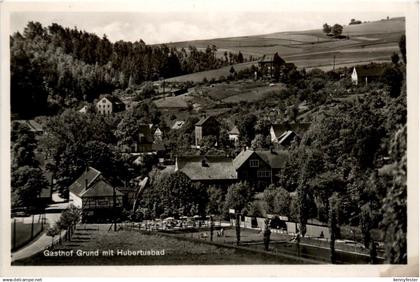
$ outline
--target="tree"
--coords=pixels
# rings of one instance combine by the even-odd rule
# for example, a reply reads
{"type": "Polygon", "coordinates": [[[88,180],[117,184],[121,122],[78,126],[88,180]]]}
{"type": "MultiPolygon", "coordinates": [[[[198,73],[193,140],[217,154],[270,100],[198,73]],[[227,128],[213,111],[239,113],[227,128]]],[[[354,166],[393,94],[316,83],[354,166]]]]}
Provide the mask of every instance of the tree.
{"type": "Polygon", "coordinates": [[[240,133],[241,139],[243,139],[249,145],[254,138],[255,136],[255,126],[257,121],[257,117],[254,114],[250,113],[251,114],[248,114],[237,122],[237,126],[240,133]]]}
{"type": "Polygon", "coordinates": [[[73,233],[74,229],[81,218],[81,210],[73,205],[71,204],[69,207],[62,211],[59,222],[60,222],[60,229],[64,229],[68,230],[66,235],[69,241],[71,240],[71,237],[73,233]]]}
{"type": "Polygon", "coordinates": [[[247,205],[251,200],[252,198],[252,194],[251,187],[245,182],[241,182],[239,183],[233,184],[229,187],[226,195],[224,207],[226,212],[230,209],[235,209],[236,212],[241,213],[247,205]]]}
{"type": "Polygon", "coordinates": [[[219,188],[214,186],[210,186],[207,193],[208,193],[208,202],[206,210],[206,213],[209,214],[221,215],[223,214],[224,194],[223,190],[219,188]]]}
{"type": "Polygon", "coordinates": [[[12,163],[14,167],[28,166],[33,167],[37,167],[39,164],[35,157],[34,151],[37,146],[37,142],[35,138],[34,133],[30,131],[28,125],[16,122],[12,123],[11,137],[13,157],[12,163]]]}
{"type": "Polygon", "coordinates": [[[260,134],[257,134],[253,140],[251,142],[251,147],[253,150],[262,149],[267,149],[269,146],[269,144],[267,144],[267,139],[264,135],[260,134]]]}
{"type": "Polygon", "coordinates": [[[362,207],[360,217],[360,222],[364,245],[368,249],[372,240],[371,237],[371,231],[373,227],[372,216],[372,211],[369,205],[367,204],[362,207]]]}
{"type": "Polygon", "coordinates": [[[58,226],[55,224],[54,226],[49,228],[47,231],[46,235],[51,237],[52,238],[51,245],[52,247],[54,244],[54,240],[55,236],[60,234],[60,230],[58,226]]]}
{"type": "Polygon", "coordinates": [[[334,26],[332,28],[332,32],[335,37],[337,37],[341,35],[343,30],[343,26],[342,26],[338,24],[334,24],[334,26]]]}
{"type": "Polygon", "coordinates": [[[397,66],[399,62],[400,59],[398,54],[395,52],[394,52],[391,57],[391,62],[392,60],[393,64],[397,66]]]}
{"type": "Polygon", "coordinates": [[[17,207],[38,207],[40,203],[38,200],[42,189],[48,186],[48,183],[43,174],[41,169],[28,166],[23,166],[17,168],[12,171],[11,180],[12,202],[12,206],[17,207]]]}
{"type": "Polygon", "coordinates": [[[210,241],[213,241],[214,225],[214,221],[213,216],[210,216],[210,241]]]}
{"type": "Polygon", "coordinates": [[[164,175],[152,186],[144,192],[141,207],[150,209],[155,211],[156,216],[166,217],[171,216],[184,216],[182,215],[192,216],[197,214],[204,215],[208,197],[204,186],[192,183],[191,181],[184,173],[177,171],[176,173],[168,175],[164,175]]]}
{"type": "Polygon", "coordinates": [[[326,23],[323,25],[323,32],[328,34],[329,33],[331,32],[331,26],[326,23]]]}
{"type": "Polygon", "coordinates": [[[304,237],[306,233],[306,226],[309,215],[309,211],[307,194],[307,190],[308,190],[306,185],[300,184],[297,191],[298,201],[299,221],[299,227],[301,235],[304,237]]]}
{"type": "Polygon", "coordinates": [[[338,220],[338,199],[337,194],[333,194],[330,199],[329,204],[329,219],[330,241],[330,253],[331,251],[330,257],[331,263],[335,264],[336,262],[335,241],[336,240],[339,233],[338,220]]]}
{"type": "Polygon", "coordinates": [[[391,67],[388,67],[384,72],[382,76],[382,78],[384,82],[387,86],[388,87],[390,96],[394,98],[399,96],[401,92],[401,88],[403,79],[404,78],[403,74],[399,68],[395,66],[391,67]]]}
{"type": "Polygon", "coordinates": [[[267,206],[266,208],[266,212],[272,214],[277,214],[285,216],[289,216],[290,212],[290,207],[291,199],[290,195],[288,191],[281,187],[277,188],[273,185],[271,185],[265,189],[263,193],[265,202],[267,206]]]}
{"type": "Polygon", "coordinates": [[[392,172],[393,179],[387,190],[387,193],[382,206],[381,210],[383,214],[383,218],[380,227],[384,231],[385,253],[386,262],[394,264],[407,264],[407,157],[406,153],[407,143],[407,127],[405,124],[403,127],[396,131],[391,141],[391,156],[395,165],[392,172]]]}
{"type": "Polygon", "coordinates": [[[267,218],[266,217],[264,224],[264,233],[263,231],[264,240],[263,238],[265,250],[268,251],[269,249],[270,237],[271,233],[270,226],[270,220],[267,218]]]}
{"type": "Polygon", "coordinates": [[[237,77],[236,76],[236,71],[234,67],[232,65],[229,71],[230,72],[230,76],[233,78],[237,77]]]}
{"type": "Polygon", "coordinates": [[[240,63],[243,63],[244,62],[244,58],[242,53],[239,51],[237,60],[239,64],[240,63]]]}
{"type": "Polygon", "coordinates": [[[238,247],[240,243],[241,234],[240,236],[240,225],[241,217],[240,213],[236,213],[235,226],[237,242],[238,247]]]}
{"type": "Polygon", "coordinates": [[[403,35],[400,37],[399,44],[399,48],[402,55],[403,60],[406,65],[406,37],[407,36],[403,35]]]}

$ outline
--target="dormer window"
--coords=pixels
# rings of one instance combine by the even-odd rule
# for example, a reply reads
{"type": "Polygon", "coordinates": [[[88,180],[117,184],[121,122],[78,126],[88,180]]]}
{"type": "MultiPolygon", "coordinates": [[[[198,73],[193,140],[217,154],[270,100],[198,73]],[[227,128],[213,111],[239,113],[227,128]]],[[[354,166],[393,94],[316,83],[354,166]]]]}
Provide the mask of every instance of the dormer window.
{"type": "Polygon", "coordinates": [[[259,167],[259,160],[250,160],[250,167],[259,167]]]}

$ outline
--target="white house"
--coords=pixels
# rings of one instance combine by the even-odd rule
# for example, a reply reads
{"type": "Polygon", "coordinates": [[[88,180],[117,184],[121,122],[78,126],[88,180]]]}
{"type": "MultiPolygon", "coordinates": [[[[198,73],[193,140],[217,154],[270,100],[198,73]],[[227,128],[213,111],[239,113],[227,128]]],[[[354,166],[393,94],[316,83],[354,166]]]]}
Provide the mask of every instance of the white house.
{"type": "Polygon", "coordinates": [[[125,109],[125,105],[119,98],[109,95],[107,95],[98,101],[96,105],[97,111],[101,114],[105,114],[105,115],[117,112],[124,111],[125,109]]]}
{"type": "Polygon", "coordinates": [[[358,85],[358,75],[355,67],[354,67],[352,72],[351,77],[352,82],[354,85],[358,85]]]}
{"type": "Polygon", "coordinates": [[[239,130],[235,125],[228,133],[229,140],[234,142],[236,144],[239,140],[239,136],[240,134],[239,130]]]}
{"type": "Polygon", "coordinates": [[[110,217],[115,208],[122,208],[124,194],[115,188],[102,176],[101,172],[92,167],[88,167],[77,180],[74,181],[69,188],[69,193],[70,203],[82,210],[82,220],[85,221],[88,219],[97,219],[105,217],[110,217]]]}

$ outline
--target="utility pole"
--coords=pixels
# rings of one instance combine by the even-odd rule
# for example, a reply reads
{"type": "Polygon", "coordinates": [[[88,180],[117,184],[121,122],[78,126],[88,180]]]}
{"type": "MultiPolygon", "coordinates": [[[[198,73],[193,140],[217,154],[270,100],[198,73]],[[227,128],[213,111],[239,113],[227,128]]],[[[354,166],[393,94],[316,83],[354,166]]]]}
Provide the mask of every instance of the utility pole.
{"type": "Polygon", "coordinates": [[[333,72],[335,69],[335,60],[336,56],[334,54],[333,59],[333,72]]]}

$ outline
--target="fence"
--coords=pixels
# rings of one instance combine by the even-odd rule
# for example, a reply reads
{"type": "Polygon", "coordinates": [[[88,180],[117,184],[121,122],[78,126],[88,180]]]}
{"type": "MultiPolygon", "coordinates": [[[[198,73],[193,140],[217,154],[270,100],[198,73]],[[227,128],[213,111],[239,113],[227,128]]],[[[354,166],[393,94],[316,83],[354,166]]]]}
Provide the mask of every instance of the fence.
{"type": "MultiPolygon", "coordinates": [[[[329,238],[330,234],[328,226],[317,225],[313,224],[306,224],[306,235],[304,236],[311,237],[319,237],[323,234],[324,238],[329,238]]],[[[240,226],[243,228],[254,229],[258,229],[263,230],[265,227],[265,218],[258,217],[254,218],[245,216],[243,221],[241,221],[240,226]]],[[[298,224],[294,222],[285,221],[286,226],[286,230],[284,232],[291,234],[296,234],[298,230],[298,224]]],[[[270,229],[274,233],[281,233],[284,231],[277,229],[270,229]]],[[[234,226],[235,224],[235,219],[231,219],[231,225],[234,226]]]]}
{"type": "Polygon", "coordinates": [[[36,216],[34,215],[28,218],[13,218],[11,225],[11,241],[12,251],[15,251],[24,246],[30,242],[36,237],[44,230],[45,218],[45,214],[40,214],[36,216]],[[26,224],[25,221],[29,221],[26,224]]]}

